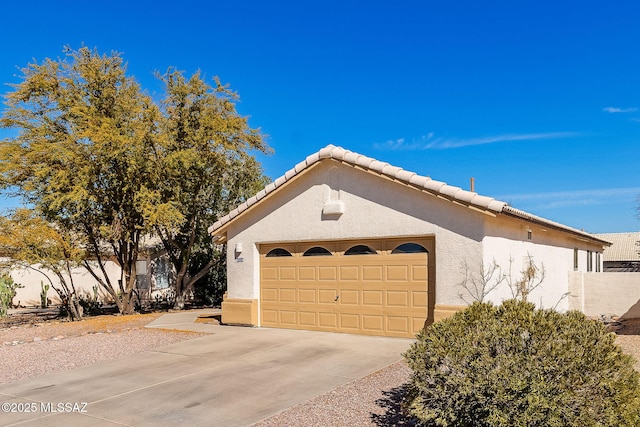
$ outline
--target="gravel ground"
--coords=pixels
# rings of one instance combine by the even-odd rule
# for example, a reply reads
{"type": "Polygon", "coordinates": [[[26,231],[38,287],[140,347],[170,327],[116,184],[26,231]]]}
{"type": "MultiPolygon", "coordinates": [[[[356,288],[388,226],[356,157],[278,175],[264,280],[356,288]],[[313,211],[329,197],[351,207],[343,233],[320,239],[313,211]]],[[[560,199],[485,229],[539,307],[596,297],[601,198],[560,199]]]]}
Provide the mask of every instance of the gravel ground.
{"type": "MultiPolygon", "coordinates": [[[[149,329],[143,327],[163,313],[123,316],[96,316],[80,322],[47,321],[38,323],[7,318],[0,322],[0,385],[60,370],[69,369],[140,352],[203,335],[198,333],[149,329]]],[[[403,387],[410,377],[410,371],[403,360],[361,379],[351,382],[301,404],[288,409],[254,425],[258,427],[303,425],[316,426],[414,426],[413,422],[402,414],[401,405],[403,387]]],[[[640,361],[640,320],[626,321],[617,331],[618,341],[625,351],[640,361]]],[[[636,366],[640,371],[640,362],[636,366]]]]}
{"type": "MultiPolygon", "coordinates": [[[[4,320],[0,326],[0,385],[42,375],[50,372],[69,369],[142,352],[166,345],[194,338],[204,334],[191,332],[145,329],[144,325],[159,317],[162,313],[122,316],[109,315],[92,317],[80,322],[50,321],[36,323],[25,320],[24,314],[21,325],[10,317],[4,320]]],[[[43,317],[35,316],[36,321],[43,317]]]]}
{"type": "Polygon", "coordinates": [[[253,425],[253,427],[273,427],[302,425],[309,426],[337,427],[342,426],[412,426],[417,425],[402,414],[401,407],[403,386],[409,379],[411,372],[403,361],[391,365],[364,378],[351,382],[301,404],[288,409],[267,419],[253,425]]]}

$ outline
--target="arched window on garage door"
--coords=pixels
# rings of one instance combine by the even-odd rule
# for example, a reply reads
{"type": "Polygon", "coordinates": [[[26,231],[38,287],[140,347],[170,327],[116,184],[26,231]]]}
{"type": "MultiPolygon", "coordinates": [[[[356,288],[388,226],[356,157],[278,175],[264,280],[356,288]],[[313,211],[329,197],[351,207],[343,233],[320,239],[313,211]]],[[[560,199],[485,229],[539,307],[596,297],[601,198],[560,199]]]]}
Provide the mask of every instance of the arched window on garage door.
{"type": "Polygon", "coordinates": [[[303,256],[330,256],[333,254],[325,248],[318,246],[316,246],[309,249],[304,252],[303,256]]]}
{"type": "Polygon", "coordinates": [[[291,257],[292,255],[290,252],[282,248],[276,248],[269,251],[266,255],[266,257],[291,257]]]}
{"type": "Polygon", "coordinates": [[[428,253],[427,249],[421,245],[416,243],[405,243],[398,246],[391,251],[391,254],[400,254],[421,253],[428,253]]]}
{"type": "Polygon", "coordinates": [[[355,245],[345,251],[344,255],[359,255],[374,254],[378,253],[376,251],[365,245],[355,245]]]}

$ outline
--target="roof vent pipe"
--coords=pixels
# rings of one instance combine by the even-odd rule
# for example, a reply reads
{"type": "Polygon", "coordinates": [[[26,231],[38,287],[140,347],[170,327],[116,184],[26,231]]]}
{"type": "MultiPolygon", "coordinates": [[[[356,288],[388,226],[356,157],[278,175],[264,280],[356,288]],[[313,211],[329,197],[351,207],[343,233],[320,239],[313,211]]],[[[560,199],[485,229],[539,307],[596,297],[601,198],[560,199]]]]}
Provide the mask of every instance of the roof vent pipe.
{"type": "Polygon", "coordinates": [[[470,190],[471,192],[475,192],[475,179],[476,178],[472,177],[470,179],[470,190]]]}

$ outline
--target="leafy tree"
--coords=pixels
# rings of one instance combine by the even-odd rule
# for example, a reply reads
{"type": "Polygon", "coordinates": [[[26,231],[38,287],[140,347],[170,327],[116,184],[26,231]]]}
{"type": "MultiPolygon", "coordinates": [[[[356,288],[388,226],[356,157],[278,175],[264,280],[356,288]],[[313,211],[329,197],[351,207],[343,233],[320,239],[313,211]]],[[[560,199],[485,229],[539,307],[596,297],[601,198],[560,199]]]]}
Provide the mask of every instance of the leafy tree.
{"type": "MultiPolygon", "coordinates": [[[[214,247],[207,229],[220,215],[258,191],[267,184],[260,165],[251,154],[252,150],[269,152],[258,130],[250,128],[246,117],[239,115],[235,107],[238,96],[216,78],[214,87],[206,83],[198,72],[187,79],[177,70],[171,69],[164,75],[159,77],[165,85],[166,96],[162,104],[161,136],[159,146],[155,152],[156,172],[154,192],[149,204],[148,219],[161,238],[170,260],[176,272],[176,308],[181,308],[198,280],[216,280],[211,277],[204,279],[213,267],[224,268],[224,262],[220,258],[223,254],[214,247]]],[[[213,276],[221,276],[219,271],[213,276]]]]}
{"type": "Polygon", "coordinates": [[[82,242],[78,241],[70,231],[57,229],[32,210],[24,209],[18,209],[9,217],[0,216],[0,251],[9,256],[3,261],[2,266],[8,269],[19,268],[31,269],[43,275],[58,295],[68,315],[71,320],[81,320],[83,312],[71,272],[72,268],[77,267],[83,258],[82,242]],[[47,272],[52,272],[58,279],[59,285],[55,284],[47,272]]]}
{"type": "Polygon", "coordinates": [[[166,95],[159,108],[126,73],[126,67],[119,54],[101,55],[94,49],[67,50],[64,58],[30,65],[23,70],[23,79],[7,97],[7,107],[0,121],[0,126],[17,130],[17,136],[5,139],[0,146],[0,188],[19,196],[58,231],[71,234],[83,243],[83,257],[80,262],[117,304],[122,313],[132,312],[137,260],[143,238],[152,234],[160,236],[176,274],[176,307],[181,308],[198,280],[203,279],[213,268],[222,269],[220,250],[213,246],[206,229],[219,216],[264,186],[266,181],[252,151],[269,152],[258,129],[249,128],[247,118],[237,114],[235,106],[238,96],[217,80],[212,87],[197,73],[188,79],[174,69],[159,77],[165,85],[166,95]],[[104,262],[113,257],[123,270],[120,280],[115,284],[106,273],[104,262]]]}
{"type": "Polygon", "coordinates": [[[0,146],[0,187],[20,197],[60,231],[77,235],[84,242],[87,253],[95,263],[85,257],[82,264],[113,299],[122,313],[132,312],[132,293],[136,277],[135,263],[138,257],[141,237],[150,230],[146,227],[144,212],[149,193],[148,187],[157,121],[157,109],[149,97],[143,95],[137,83],[125,74],[126,66],[119,54],[101,55],[96,51],[84,47],[78,50],[65,49],[65,58],[30,64],[23,71],[23,78],[8,95],[0,126],[16,130],[18,135],[4,140],[0,146]],[[122,269],[122,276],[116,285],[106,274],[105,260],[112,255],[122,269]]]}

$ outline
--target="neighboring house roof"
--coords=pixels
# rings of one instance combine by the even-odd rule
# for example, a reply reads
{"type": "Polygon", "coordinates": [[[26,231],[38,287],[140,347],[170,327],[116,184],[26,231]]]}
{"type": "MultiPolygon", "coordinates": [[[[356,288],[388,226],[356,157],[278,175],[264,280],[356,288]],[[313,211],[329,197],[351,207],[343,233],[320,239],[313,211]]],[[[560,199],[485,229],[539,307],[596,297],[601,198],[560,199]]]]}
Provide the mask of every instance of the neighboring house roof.
{"type": "Polygon", "coordinates": [[[596,234],[597,237],[611,242],[613,244],[604,250],[603,255],[603,261],[640,261],[640,232],[627,232],[625,233],[608,233],[596,234]]]}
{"type": "Polygon", "coordinates": [[[333,145],[329,145],[311,155],[271,183],[258,193],[218,220],[208,230],[210,234],[219,234],[226,225],[239,215],[319,161],[326,159],[331,159],[387,177],[423,191],[475,209],[494,214],[502,214],[555,229],[570,233],[579,237],[605,245],[609,245],[608,241],[598,238],[588,233],[534,215],[511,207],[505,202],[501,201],[453,186],[432,179],[377,160],[333,145]]]}

